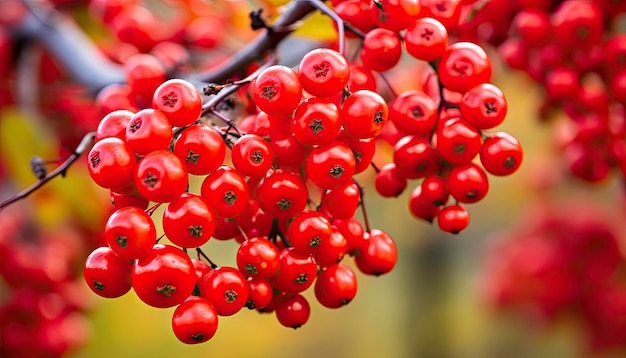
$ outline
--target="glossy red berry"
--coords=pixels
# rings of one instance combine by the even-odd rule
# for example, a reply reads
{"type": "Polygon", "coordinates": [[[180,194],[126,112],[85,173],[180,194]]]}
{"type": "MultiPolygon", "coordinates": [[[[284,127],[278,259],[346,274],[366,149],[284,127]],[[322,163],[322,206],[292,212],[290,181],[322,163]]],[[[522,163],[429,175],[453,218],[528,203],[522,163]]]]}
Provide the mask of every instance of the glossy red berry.
{"type": "Polygon", "coordinates": [[[302,96],[302,86],[298,76],[291,68],[280,65],[274,65],[262,71],[256,79],[253,86],[253,93],[254,101],[261,110],[271,115],[288,115],[292,113],[298,105],[302,96]]]}
{"type": "Polygon", "coordinates": [[[392,238],[385,232],[374,228],[370,233],[365,233],[365,243],[355,256],[355,262],[359,270],[365,274],[377,276],[390,272],[396,265],[398,255],[396,245],[392,238]]]}
{"type": "Polygon", "coordinates": [[[349,136],[360,139],[372,138],[381,133],[385,125],[388,118],[388,108],[386,102],[380,95],[375,92],[367,90],[359,90],[350,94],[345,100],[341,109],[341,113],[342,123],[345,131],[349,136]]]}
{"type": "Polygon", "coordinates": [[[247,277],[269,278],[275,274],[279,267],[279,257],[280,253],[276,245],[266,238],[258,237],[253,237],[244,241],[239,247],[236,254],[236,258],[237,266],[242,273],[247,277]]]}
{"type": "Polygon", "coordinates": [[[135,153],[141,156],[157,150],[165,150],[169,148],[173,137],[173,133],[172,126],[165,115],[161,111],[153,109],[143,109],[135,114],[127,124],[126,133],[126,140],[135,153]]]}
{"type": "Polygon", "coordinates": [[[338,188],[347,183],[353,177],[355,170],[355,159],[353,151],[345,144],[339,141],[335,141],[327,145],[318,147],[312,149],[307,159],[306,166],[308,177],[313,183],[321,188],[330,190],[338,188]]]}
{"type": "Polygon", "coordinates": [[[402,42],[397,32],[382,28],[377,28],[368,32],[363,40],[360,54],[363,65],[367,68],[374,71],[381,72],[387,71],[397,65],[400,60],[402,53],[402,42]]]}
{"type": "Polygon", "coordinates": [[[283,326],[296,329],[300,327],[306,323],[310,316],[310,305],[305,297],[299,294],[293,294],[279,300],[276,305],[275,310],[277,319],[283,326]]]}
{"type": "Polygon", "coordinates": [[[486,195],[489,188],[489,184],[487,176],[484,170],[473,162],[462,166],[455,167],[451,169],[448,175],[448,189],[451,195],[458,201],[462,203],[473,203],[482,200],[486,195]]]}
{"type": "Polygon", "coordinates": [[[423,17],[414,22],[408,27],[404,37],[404,44],[408,53],[419,60],[428,61],[433,61],[441,57],[448,45],[448,34],[447,30],[441,22],[433,18],[427,17],[423,17]]]}
{"type": "Polygon", "coordinates": [[[218,325],[218,316],[214,307],[211,302],[201,297],[196,296],[192,296],[179,305],[174,311],[171,323],[174,334],[181,342],[188,344],[196,344],[208,341],[214,336],[217,331],[218,325]]]}
{"type": "Polygon", "coordinates": [[[213,210],[209,203],[203,197],[189,193],[184,193],[181,197],[169,203],[163,213],[162,221],[163,229],[165,234],[171,242],[178,246],[186,248],[193,248],[198,247],[206,243],[212,236],[215,226],[213,210]]]}
{"type": "Polygon", "coordinates": [[[447,119],[444,123],[439,125],[436,132],[437,136],[437,151],[441,157],[449,163],[456,166],[466,164],[472,161],[479,153],[482,143],[481,133],[461,117],[447,119]]]}
{"type": "Polygon", "coordinates": [[[379,171],[376,175],[374,184],[377,192],[384,197],[396,197],[403,193],[408,184],[408,181],[397,168],[395,163],[386,163],[379,171]]]}
{"type": "Polygon", "coordinates": [[[98,125],[96,132],[96,142],[109,137],[116,137],[125,140],[126,138],[126,129],[128,123],[134,115],[134,113],[128,110],[120,109],[111,112],[104,116],[98,125]]]}
{"type": "Polygon", "coordinates": [[[202,109],[202,96],[199,90],[192,84],[186,80],[178,79],[170,79],[160,85],[155,91],[152,98],[152,104],[154,108],[160,110],[168,119],[172,126],[181,127],[189,125],[195,122],[200,116],[202,109]]]}
{"type": "Polygon", "coordinates": [[[348,82],[350,75],[350,69],[347,61],[341,54],[334,50],[326,48],[317,48],[307,53],[301,60],[298,69],[298,73],[303,90],[314,96],[321,97],[329,97],[341,93],[348,82]]]}
{"type": "Polygon", "coordinates": [[[115,137],[103,139],[95,143],[87,155],[89,173],[93,181],[102,188],[114,189],[126,187],[133,181],[133,177],[137,163],[135,155],[130,147],[125,141],[115,137]]]}
{"type": "Polygon", "coordinates": [[[449,45],[438,63],[438,72],[440,80],[444,87],[455,92],[464,93],[473,87],[490,81],[492,69],[490,61],[485,51],[479,45],[469,42],[458,42],[449,45]]]}
{"type": "Polygon", "coordinates": [[[249,195],[249,190],[244,177],[238,170],[226,166],[222,166],[205,178],[201,186],[201,194],[210,204],[213,209],[216,216],[226,218],[234,217],[243,212],[248,205],[249,195]]]}
{"type": "Polygon", "coordinates": [[[518,140],[510,134],[503,132],[498,132],[485,139],[480,151],[480,157],[481,163],[487,172],[493,175],[504,176],[514,173],[521,165],[523,158],[523,152],[522,147],[518,140]]]}
{"type": "Polygon", "coordinates": [[[388,29],[395,32],[399,32],[405,29],[413,21],[419,16],[421,9],[421,4],[419,0],[370,0],[371,16],[378,27],[388,29]]]}
{"type": "Polygon", "coordinates": [[[329,308],[338,308],[347,304],[356,296],[357,290],[357,281],[356,274],[347,266],[339,263],[324,269],[320,272],[316,280],[314,289],[315,297],[322,306],[329,308]]]}
{"type": "Polygon", "coordinates": [[[457,234],[466,228],[469,224],[469,214],[467,210],[464,206],[458,205],[451,205],[442,209],[439,214],[437,219],[439,228],[444,232],[448,232],[453,234],[457,234]]]}
{"type": "Polygon", "coordinates": [[[339,111],[335,104],[326,99],[314,97],[301,102],[294,112],[291,126],[295,137],[304,144],[311,146],[328,144],[335,140],[341,128],[341,123],[339,111]]]}
{"type": "Polygon", "coordinates": [[[87,258],[84,264],[84,269],[83,273],[85,281],[90,289],[98,295],[107,298],[114,298],[119,297],[127,293],[131,288],[131,283],[130,276],[132,265],[130,261],[119,256],[109,247],[99,247],[92,252],[87,258]]]}
{"type": "Polygon", "coordinates": [[[290,293],[297,293],[302,292],[312,286],[317,274],[317,265],[313,256],[309,254],[305,254],[298,251],[295,248],[291,247],[282,250],[280,254],[280,266],[278,272],[272,279],[273,286],[280,291],[290,293]]]}
{"type": "Polygon", "coordinates": [[[189,127],[182,131],[175,143],[173,151],[176,155],[184,164],[190,174],[197,175],[208,175],[222,165],[226,156],[226,147],[224,140],[219,132],[211,126],[204,124],[197,124],[189,127]]]}
{"type": "Polygon", "coordinates": [[[342,186],[336,189],[326,191],[322,200],[322,210],[328,213],[334,219],[347,219],[353,217],[360,203],[360,191],[358,185],[354,180],[351,180],[342,186]]]}
{"type": "Polygon", "coordinates": [[[232,267],[223,266],[211,270],[199,283],[200,295],[211,302],[215,308],[218,315],[223,316],[230,316],[240,311],[245,305],[248,299],[248,286],[245,278],[239,270],[232,267]]]}
{"type": "Polygon", "coordinates": [[[270,305],[272,301],[273,297],[273,289],[270,282],[265,279],[261,278],[248,277],[247,280],[249,294],[248,296],[248,300],[246,303],[246,307],[250,309],[263,309],[270,305]]]}
{"type": "Polygon", "coordinates": [[[393,152],[393,160],[399,173],[404,177],[408,179],[418,179],[435,173],[439,170],[440,164],[440,158],[438,152],[430,144],[426,139],[416,136],[405,136],[395,144],[393,152]]]}
{"type": "Polygon", "coordinates": [[[144,210],[131,206],[122,208],[112,213],[107,220],[104,230],[104,234],[106,242],[117,255],[127,260],[132,260],[144,258],[150,254],[156,241],[156,228],[152,219],[144,210]]]}
{"type": "Polygon", "coordinates": [[[256,191],[256,198],[260,208],[266,213],[271,216],[278,219],[286,219],[291,218],[303,211],[306,206],[308,199],[308,191],[305,183],[299,175],[286,171],[274,171],[264,178],[256,191]]]}
{"type": "Polygon", "coordinates": [[[196,284],[196,276],[194,267],[188,255],[181,250],[173,246],[160,244],[155,244],[150,254],[146,257],[135,261],[132,268],[131,279],[133,288],[137,295],[142,301],[150,306],[161,308],[173,307],[185,301],[192,293],[196,284]]]}
{"type": "Polygon", "coordinates": [[[493,84],[487,83],[483,83],[467,91],[461,99],[460,108],[463,119],[478,129],[490,129],[499,125],[503,122],[506,116],[508,108],[507,100],[501,90],[493,84]]]}
{"type": "Polygon", "coordinates": [[[315,254],[325,249],[332,233],[332,228],[330,220],[323,214],[314,210],[306,210],[295,216],[290,223],[287,235],[291,244],[295,250],[305,254],[315,254]]]}
{"type": "Polygon", "coordinates": [[[429,135],[433,130],[437,121],[437,106],[431,97],[420,91],[414,90],[410,90],[402,93],[393,99],[389,104],[389,118],[393,123],[398,131],[407,135],[429,135]]]}
{"type": "Polygon", "coordinates": [[[246,134],[239,138],[232,148],[231,157],[235,168],[245,176],[252,177],[260,177],[266,174],[271,167],[273,162],[273,152],[270,143],[261,137],[255,134],[246,134]]]}
{"type": "Polygon", "coordinates": [[[178,198],[186,191],[188,183],[188,174],[185,167],[178,157],[171,152],[166,150],[159,150],[150,153],[145,156],[138,162],[134,179],[137,189],[142,196],[151,201],[156,202],[169,202],[178,198]]]}

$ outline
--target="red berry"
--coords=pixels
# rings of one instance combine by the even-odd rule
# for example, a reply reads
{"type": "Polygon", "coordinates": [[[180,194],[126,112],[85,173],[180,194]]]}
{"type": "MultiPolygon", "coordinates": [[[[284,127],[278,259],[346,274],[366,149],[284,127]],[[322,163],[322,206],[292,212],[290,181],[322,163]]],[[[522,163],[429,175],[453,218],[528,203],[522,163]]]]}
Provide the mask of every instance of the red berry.
{"type": "Polygon", "coordinates": [[[381,133],[385,125],[388,118],[388,108],[384,99],[378,94],[372,91],[366,90],[359,90],[350,94],[345,100],[341,109],[341,113],[342,123],[345,131],[349,136],[360,139],[372,138],[381,133]]]}
{"type": "Polygon", "coordinates": [[[248,299],[248,286],[245,278],[240,271],[234,268],[226,266],[222,266],[211,270],[199,283],[200,295],[211,302],[215,308],[218,315],[223,316],[230,316],[240,311],[244,306],[248,299]]]}
{"type": "Polygon", "coordinates": [[[327,145],[318,147],[312,149],[307,159],[306,166],[308,177],[314,184],[324,189],[336,189],[347,183],[353,177],[355,170],[355,159],[353,151],[346,145],[342,142],[336,141],[327,145]]]}
{"type": "Polygon", "coordinates": [[[252,177],[260,177],[266,174],[271,167],[273,162],[273,152],[270,143],[261,137],[255,134],[246,134],[238,139],[232,148],[231,156],[234,167],[245,176],[252,177]]]}
{"type": "Polygon", "coordinates": [[[182,131],[174,145],[174,152],[178,158],[182,161],[190,174],[197,175],[206,175],[213,172],[222,165],[226,156],[226,147],[224,140],[219,132],[211,126],[204,124],[197,124],[189,127],[182,131]]]}
{"type": "Polygon", "coordinates": [[[439,228],[444,232],[448,232],[453,234],[457,234],[466,228],[469,224],[469,214],[466,208],[460,205],[451,205],[442,209],[439,214],[437,219],[439,228]]]}
{"type": "Polygon", "coordinates": [[[152,104],[154,108],[160,110],[168,119],[172,126],[181,127],[189,125],[195,122],[200,116],[202,109],[202,96],[200,92],[194,85],[187,81],[180,79],[170,79],[160,85],[155,91],[152,98],[152,104]]]}
{"type": "Polygon", "coordinates": [[[206,243],[212,236],[215,226],[213,210],[209,204],[203,197],[188,193],[184,193],[181,197],[169,203],[163,213],[162,223],[164,233],[172,243],[181,247],[188,248],[193,248],[198,247],[206,243]]]}
{"type": "Polygon", "coordinates": [[[303,90],[314,96],[321,97],[329,97],[341,93],[348,82],[350,75],[350,69],[347,61],[341,54],[334,50],[326,48],[317,48],[307,53],[301,60],[298,68],[298,72],[303,90]]]}
{"type": "Polygon", "coordinates": [[[485,139],[480,151],[480,159],[483,166],[488,173],[499,176],[505,176],[514,173],[521,165],[523,157],[523,151],[521,145],[517,139],[508,133],[498,132],[485,139]]]}
{"type": "Polygon", "coordinates": [[[159,150],[150,153],[145,156],[138,162],[134,178],[136,187],[140,194],[150,201],[163,203],[172,201],[180,197],[187,188],[188,182],[188,178],[187,171],[182,162],[172,152],[165,150],[159,150]]]}
{"type": "Polygon", "coordinates": [[[290,115],[300,102],[302,95],[302,87],[298,76],[291,68],[280,65],[274,65],[261,72],[254,82],[253,96],[255,102],[260,109],[270,115],[290,115]]]}
{"type": "Polygon", "coordinates": [[[294,294],[281,299],[277,302],[275,310],[277,319],[283,326],[296,329],[300,327],[306,323],[310,315],[310,306],[306,298],[299,294],[294,294]]]}
{"type": "Polygon", "coordinates": [[[152,219],[144,210],[131,206],[122,208],[112,213],[107,220],[104,230],[105,239],[107,243],[117,255],[127,260],[132,260],[144,258],[150,254],[156,241],[156,228],[152,219]]]}
{"type": "Polygon", "coordinates": [[[125,141],[115,137],[109,137],[96,142],[87,155],[89,173],[93,181],[98,185],[104,188],[115,189],[125,187],[133,181],[133,177],[137,163],[135,155],[130,147],[125,141]]]}
{"type": "Polygon", "coordinates": [[[321,270],[316,280],[314,290],[315,296],[320,304],[328,308],[338,308],[347,304],[354,298],[357,292],[357,279],[355,274],[348,266],[341,264],[337,264],[321,270]]]}
{"type": "Polygon", "coordinates": [[[186,300],[192,293],[196,284],[196,276],[194,267],[188,255],[180,249],[172,246],[160,244],[155,244],[150,254],[146,257],[135,261],[132,270],[131,279],[133,288],[139,298],[145,303],[151,306],[159,308],[164,308],[176,306],[186,300]]]}
{"type": "Polygon", "coordinates": [[[237,266],[244,275],[248,277],[269,278],[275,274],[279,267],[279,251],[275,244],[266,238],[256,237],[252,237],[242,243],[236,253],[236,258],[237,266]]]}
{"type": "Polygon", "coordinates": [[[365,242],[363,246],[355,256],[355,262],[359,270],[365,274],[377,276],[390,272],[396,265],[398,253],[395,243],[389,235],[383,231],[374,228],[371,232],[365,234],[365,242]]]}
{"type": "Polygon", "coordinates": [[[201,297],[192,296],[179,305],[174,311],[171,323],[174,334],[181,342],[188,344],[195,344],[205,342],[212,338],[217,331],[218,325],[218,316],[214,307],[211,302],[201,297]]]}
{"type": "Polygon", "coordinates": [[[483,169],[474,163],[471,163],[453,168],[448,175],[448,188],[451,195],[458,201],[464,203],[473,203],[482,200],[486,195],[489,188],[489,184],[487,176],[483,169]]]}
{"type": "Polygon", "coordinates": [[[130,275],[132,266],[131,261],[119,257],[110,247],[99,247],[92,252],[87,258],[84,264],[84,279],[91,290],[98,295],[107,298],[114,298],[122,296],[131,289],[131,284],[130,275]]]}
{"type": "Polygon", "coordinates": [[[285,171],[274,171],[264,178],[262,182],[256,190],[256,198],[260,208],[266,213],[277,219],[286,219],[291,218],[303,211],[306,206],[308,199],[308,191],[305,183],[299,175],[285,171]]]}
{"type": "Polygon", "coordinates": [[[210,204],[213,209],[216,216],[227,218],[233,217],[243,212],[248,205],[249,195],[249,190],[244,177],[238,170],[226,166],[222,166],[205,178],[201,186],[201,194],[210,204]]]}

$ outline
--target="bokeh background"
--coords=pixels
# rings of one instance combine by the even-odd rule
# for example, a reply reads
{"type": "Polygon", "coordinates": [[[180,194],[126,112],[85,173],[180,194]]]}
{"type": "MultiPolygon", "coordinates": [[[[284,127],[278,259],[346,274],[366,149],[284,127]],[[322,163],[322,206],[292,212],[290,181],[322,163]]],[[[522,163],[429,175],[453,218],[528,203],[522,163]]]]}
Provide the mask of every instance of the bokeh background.
{"type": "MultiPolygon", "coordinates": [[[[358,276],[359,289],[356,298],[348,305],[336,310],[327,309],[316,303],[312,292],[305,293],[312,305],[311,319],[298,330],[283,328],[272,315],[245,310],[231,317],[220,317],[218,333],[209,343],[193,346],[180,344],[169,328],[173,309],[156,309],[144,305],[132,291],[118,299],[104,299],[90,293],[79,279],[71,288],[73,303],[84,315],[56,328],[82,344],[68,353],[67,357],[277,357],[403,357],[448,358],[621,357],[625,355],[626,340],[612,349],[598,352],[589,349],[587,330],[576,309],[555,318],[548,318],[532,309],[502,309],[495,304],[488,288],[489,262],[499,254],[494,247],[535,222],[537,215],[556,215],[574,229],[581,218],[598,217],[614,229],[621,243],[626,239],[620,227],[624,217],[623,179],[616,175],[594,185],[570,178],[559,146],[562,121],[557,112],[549,123],[539,119],[537,113],[544,92],[523,73],[509,70],[494,55],[494,82],[506,94],[509,105],[508,118],[498,129],[515,135],[524,146],[524,163],[518,172],[509,177],[490,177],[490,192],[482,202],[469,205],[471,220],[469,228],[457,235],[443,234],[437,227],[412,218],[407,208],[410,191],[418,182],[411,182],[406,192],[397,198],[383,199],[376,194],[373,185],[374,171],[359,174],[359,181],[366,186],[365,202],[369,209],[372,227],[385,229],[397,243],[399,254],[397,268],[381,277],[358,276]]],[[[57,178],[28,198],[0,212],[0,254],[5,262],[14,256],[11,223],[23,221],[40,235],[52,236],[58,247],[53,250],[32,250],[27,259],[33,267],[55,264],[53,260],[70,252],[77,262],[89,252],[88,248],[98,242],[109,194],[90,183],[84,162],[79,160],[68,172],[66,178],[57,178]]],[[[31,157],[54,158],[67,152],[58,136],[58,129],[72,124],[49,120],[51,114],[37,110],[37,106],[22,96],[0,107],[0,200],[6,198],[36,181],[28,164],[31,157]]],[[[324,42],[335,36],[330,21],[318,15],[298,34],[296,43],[324,42]]],[[[221,264],[233,264],[237,243],[211,240],[204,251],[221,264]]],[[[387,74],[399,86],[411,86],[412,79],[401,66],[387,74]]],[[[22,337],[18,326],[0,325],[3,339],[16,335],[28,341],[42,337],[22,337]]],[[[0,280],[0,306],[11,298],[10,277],[0,280]]],[[[390,160],[390,146],[380,143],[376,161],[379,166],[390,160]]],[[[89,24],[87,15],[77,11],[77,19],[97,38],[100,28],[89,24]]],[[[1,78],[0,89],[6,91],[15,85],[15,78],[1,78]]],[[[53,94],[54,90],[43,83],[33,89],[44,96],[53,94]]],[[[51,296],[38,303],[46,307],[54,305],[51,296]]],[[[77,267],[66,267],[67,272],[75,272],[77,267]]],[[[351,257],[343,261],[354,267],[351,257]]],[[[241,11],[252,2],[242,2],[241,11]]],[[[237,16],[240,22],[245,24],[245,16],[237,16]]],[[[31,56],[42,56],[36,50],[31,56]]]]}

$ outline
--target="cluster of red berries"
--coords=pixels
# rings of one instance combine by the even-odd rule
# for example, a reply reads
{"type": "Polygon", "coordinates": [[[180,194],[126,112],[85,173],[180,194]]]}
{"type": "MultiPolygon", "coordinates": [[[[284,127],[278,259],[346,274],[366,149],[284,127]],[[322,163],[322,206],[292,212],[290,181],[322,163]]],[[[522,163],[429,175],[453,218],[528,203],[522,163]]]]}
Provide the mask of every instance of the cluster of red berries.
{"type": "Polygon", "coordinates": [[[396,265],[397,253],[393,240],[381,230],[364,231],[360,222],[353,217],[360,201],[360,190],[352,178],[354,174],[367,168],[375,151],[371,148],[368,158],[358,149],[382,131],[387,118],[386,103],[377,93],[364,90],[349,95],[340,110],[328,97],[341,93],[349,80],[349,67],[342,55],[328,48],[310,51],[302,60],[298,72],[281,65],[270,66],[260,73],[253,84],[256,105],[262,111],[253,122],[243,123],[232,133],[233,128],[219,129],[198,120],[202,111],[202,96],[194,86],[183,80],[167,80],[153,94],[152,107],[135,112],[116,110],[104,117],[97,130],[95,144],[87,156],[89,171],[96,184],[110,190],[116,210],[108,219],[104,231],[108,247],[97,248],[85,262],[85,279],[93,291],[104,297],[118,297],[133,289],[141,300],[154,307],[178,306],[173,315],[172,326],[177,338],[186,343],[198,343],[211,339],[217,328],[217,317],[233,315],[244,307],[275,312],[279,321],[287,327],[299,327],[308,320],[311,308],[301,292],[313,286],[317,300],[326,307],[336,308],[348,303],[356,295],[356,276],[350,267],[340,263],[346,253],[355,253],[356,266],[366,274],[380,275],[388,272],[396,265]],[[214,266],[200,248],[212,237],[223,240],[238,238],[237,267],[214,266]],[[147,202],[167,204],[162,216],[162,230],[171,244],[157,243],[157,231],[147,202]],[[199,194],[188,192],[189,175],[204,176],[199,194]],[[324,191],[318,210],[306,209],[316,192],[324,191]],[[227,136],[237,138],[227,157],[227,136]],[[183,250],[197,248],[198,259],[193,259],[183,250]],[[302,101],[303,90],[312,95],[302,101]],[[229,166],[224,164],[228,157],[233,163],[229,166]],[[318,189],[308,189],[307,181],[318,189]]]}
{"type": "Polygon", "coordinates": [[[525,71],[531,79],[540,85],[544,93],[540,115],[549,119],[557,111],[563,113],[564,121],[559,122],[558,134],[564,161],[573,176],[589,182],[596,182],[607,178],[614,168],[624,177],[626,170],[624,107],[626,96],[626,37],[621,32],[621,17],[626,11],[626,3],[617,1],[565,0],[518,1],[513,7],[509,1],[489,1],[473,20],[461,29],[467,34],[473,34],[498,46],[499,54],[510,68],[525,71]],[[493,31],[479,33],[478,28],[490,23],[493,31]]]}
{"type": "MultiPolygon", "coordinates": [[[[350,0],[336,3],[335,11],[346,21],[364,33],[360,55],[363,71],[383,72],[393,68],[400,62],[404,49],[413,58],[430,63],[432,68],[431,83],[426,83],[426,90],[408,90],[395,96],[389,101],[388,112],[393,149],[393,161],[379,168],[375,183],[378,194],[387,197],[398,196],[407,188],[409,179],[420,179],[419,183],[411,193],[408,207],[415,217],[431,222],[436,218],[439,226],[445,232],[458,233],[469,225],[469,213],[464,205],[480,201],[486,196],[489,186],[487,173],[497,176],[510,175],[518,169],[522,161],[522,147],[517,139],[505,132],[486,132],[503,123],[507,112],[507,101],[501,90],[491,83],[492,65],[484,49],[474,43],[449,41],[448,28],[455,29],[460,18],[451,18],[436,2],[404,1],[371,1],[350,0]]],[[[460,2],[445,3],[449,12],[462,7],[460,2]]]]}
{"type": "MultiPolygon", "coordinates": [[[[254,112],[235,122],[213,108],[204,108],[202,94],[189,82],[179,79],[165,80],[165,73],[149,55],[135,55],[125,63],[128,91],[143,99],[129,104],[127,96],[97,96],[112,109],[97,126],[96,142],[87,157],[89,171],[95,183],[110,190],[115,209],[103,229],[108,246],[96,249],[85,261],[85,279],[92,291],[104,297],[119,297],[132,289],[142,301],[153,307],[176,307],[172,321],[173,332],[184,343],[205,342],[216,333],[218,316],[231,316],[246,306],[264,312],[275,312],[280,324],[296,328],[308,322],[310,305],[301,293],[313,285],[316,299],[324,307],[337,308],[349,303],[357,293],[356,273],[341,260],[349,253],[362,273],[376,276],[390,272],[398,260],[395,243],[384,231],[370,228],[363,204],[363,188],[352,178],[372,165],[377,138],[394,137],[393,162],[376,169],[376,190],[384,196],[397,196],[406,188],[408,179],[422,179],[409,200],[413,216],[430,221],[436,218],[442,230],[456,234],[468,226],[470,216],[463,204],[481,201],[488,192],[487,174],[509,175],[518,169],[523,156],[519,142],[508,133],[486,133],[504,121],[508,105],[502,92],[491,83],[491,64],[483,48],[471,42],[448,43],[447,28],[434,17],[424,17],[419,1],[376,1],[368,5],[376,27],[365,33],[360,55],[363,64],[351,63],[338,51],[322,47],[305,54],[295,70],[280,64],[262,68],[247,88],[254,112]],[[373,71],[382,72],[397,66],[404,49],[416,59],[432,63],[435,92],[407,91],[387,100],[377,93],[373,71]],[[211,238],[222,240],[236,239],[239,244],[236,256],[237,267],[216,266],[201,247],[211,238]],[[166,205],[162,218],[162,237],[151,216],[160,205],[166,205]],[[202,177],[199,193],[190,192],[189,175],[202,177]],[[209,115],[228,124],[223,129],[206,122],[209,115]],[[354,216],[359,206],[363,207],[363,224],[354,216]],[[131,105],[141,106],[149,102],[150,108],[135,110],[131,105]],[[195,260],[188,253],[189,249],[198,252],[195,260]],[[159,242],[165,236],[170,243],[159,242]]],[[[233,83],[205,87],[205,94],[216,94],[233,83]]]]}
{"type": "Polygon", "coordinates": [[[511,229],[499,234],[487,255],[483,272],[484,291],[488,299],[494,306],[540,317],[544,323],[554,323],[563,318],[573,318],[583,323],[590,350],[602,351],[623,347],[626,343],[626,289],[622,276],[625,265],[620,238],[623,234],[619,217],[604,212],[605,208],[599,208],[589,204],[587,199],[558,204],[546,203],[529,208],[529,215],[523,216],[511,229]]]}

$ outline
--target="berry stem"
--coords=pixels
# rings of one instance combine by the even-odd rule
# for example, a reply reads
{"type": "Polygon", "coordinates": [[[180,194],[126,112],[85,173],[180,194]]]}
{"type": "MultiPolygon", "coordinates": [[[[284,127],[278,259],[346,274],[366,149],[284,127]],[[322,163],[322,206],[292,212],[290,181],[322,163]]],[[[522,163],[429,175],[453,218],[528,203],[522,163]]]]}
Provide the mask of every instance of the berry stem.
{"type": "Polygon", "coordinates": [[[397,93],[394,89],[390,82],[387,78],[383,73],[379,73],[380,78],[381,78],[388,88],[394,98],[399,96],[398,95],[397,93]]]}
{"type": "Polygon", "coordinates": [[[200,247],[197,247],[196,250],[198,257],[198,259],[203,258],[208,262],[210,267],[213,269],[215,269],[219,267],[219,266],[214,263],[203,251],[200,247]]]}
{"type": "Polygon", "coordinates": [[[346,24],[337,13],[328,7],[323,1],[317,0],[311,0],[312,5],[316,8],[321,12],[331,18],[335,22],[337,26],[338,36],[338,52],[342,55],[344,55],[345,47],[345,30],[346,24]]]}
{"type": "Polygon", "coordinates": [[[456,108],[456,109],[460,108],[460,104],[450,102],[445,99],[444,92],[445,87],[440,80],[438,74],[438,69],[436,61],[432,61],[428,62],[430,66],[434,72],[437,76],[438,80],[439,94],[439,100],[438,111],[439,115],[444,109],[452,109],[456,108]]]}
{"type": "Polygon", "coordinates": [[[370,233],[371,229],[364,199],[364,189],[362,185],[355,180],[354,180],[359,190],[359,201],[362,213],[366,232],[370,233]]]}
{"type": "Polygon", "coordinates": [[[144,211],[150,216],[163,204],[161,203],[156,203],[156,204],[149,208],[144,211]]]}
{"type": "Polygon", "coordinates": [[[237,228],[242,236],[244,240],[244,241],[248,240],[248,237],[246,233],[240,225],[233,219],[235,223],[237,228]]]}
{"type": "Polygon", "coordinates": [[[315,210],[318,211],[321,209],[324,202],[324,200],[328,191],[329,190],[323,190],[321,194],[319,204],[317,205],[315,210]]]}
{"type": "Polygon", "coordinates": [[[222,114],[219,111],[212,109],[209,113],[218,118],[226,124],[227,124],[228,128],[226,131],[227,133],[230,128],[234,129],[239,136],[240,136],[244,135],[242,133],[233,121],[222,114]]]}

